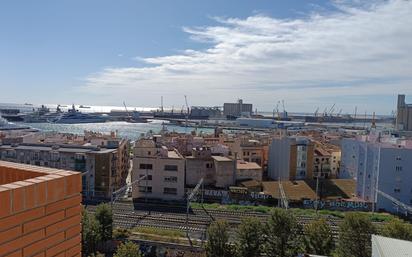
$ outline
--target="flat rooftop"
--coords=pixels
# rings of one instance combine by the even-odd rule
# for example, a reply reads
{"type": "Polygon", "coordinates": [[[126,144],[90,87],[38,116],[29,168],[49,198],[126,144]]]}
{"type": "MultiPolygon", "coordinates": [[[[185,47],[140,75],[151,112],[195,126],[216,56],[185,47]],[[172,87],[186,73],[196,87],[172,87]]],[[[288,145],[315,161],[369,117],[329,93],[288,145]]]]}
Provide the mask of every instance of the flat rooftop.
{"type": "Polygon", "coordinates": [[[219,156],[212,156],[213,159],[217,161],[232,161],[232,159],[228,158],[229,157],[219,156]]]}
{"type": "Polygon", "coordinates": [[[168,151],[168,156],[166,157],[173,159],[182,159],[182,158],[176,151],[172,150],[170,151],[168,151]]]}
{"type": "Polygon", "coordinates": [[[261,169],[261,166],[254,162],[249,162],[241,160],[238,160],[237,163],[237,169],[240,170],[248,170],[261,169]]]}

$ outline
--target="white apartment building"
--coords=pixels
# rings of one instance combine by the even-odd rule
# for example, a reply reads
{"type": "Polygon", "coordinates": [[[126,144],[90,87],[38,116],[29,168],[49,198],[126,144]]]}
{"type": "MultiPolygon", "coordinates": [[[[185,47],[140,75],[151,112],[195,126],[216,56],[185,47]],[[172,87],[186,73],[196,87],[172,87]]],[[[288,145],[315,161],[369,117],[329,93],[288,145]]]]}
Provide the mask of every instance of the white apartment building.
{"type": "Polygon", "coordinates": [[[170,200],[180,200],[184,199],[185,185],[185,158],[176,150],[168,150],[167,147],[159,145],[152,139],[142,139],[136,142],[134,150],[132,181],[135,181],[143,176],[147,175],[145,179],[143,179],[138,183],[133,184],[132,191],[132,195],[133,199],[145,198],[149,199],[170,200]]]}
{"type": "Polygon", "coordinates": [[[281,179],[282,180],[299,180],[313,177],[313,159],[314,145],[309,138],[296,136],[285,136],[273,139],[269,147],[268,166],[268,176],[275,180],[281,179]]]}
{"type": "Polygon", "coordinates": [[[382,137],[378,134],[373,134],[368,136],[362,136],[352,139],[343,139],[342,144],[342,154],[341,177],[351,177],[356,179],[356,195],[366,201],[372,202],[376,202],[376,210],[380,209],[395,213],[402,210],[398,209],[391,201],[379,194],[377,190],[381,191],[389,195],[407,205],[412,205],[412,141],[386,137],[382,137]]]}

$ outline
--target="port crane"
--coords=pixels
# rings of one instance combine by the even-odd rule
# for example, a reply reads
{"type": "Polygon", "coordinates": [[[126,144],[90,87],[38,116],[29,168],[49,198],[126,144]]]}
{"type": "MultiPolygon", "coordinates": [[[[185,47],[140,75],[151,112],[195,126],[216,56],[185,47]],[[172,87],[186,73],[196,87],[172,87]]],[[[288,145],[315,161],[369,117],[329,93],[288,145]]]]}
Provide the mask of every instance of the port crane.
{"type": "Polygon", "coordinates": [[[187,99],[187,95],[184,95],[186,108],[186,110],[187,108],[185,117],[186,127],[188,126],[188,122],[189,112],[189,110],[190,112],[188,103],[187,99]]]}
{"type": "Polygon", "coordinates": [[[318,106],[314,113],[314,116],[317,117],[319,109],[319,108],[318,106]]]}
{"type": "Polygon", "coordinates": [[[330,109],[329,111],[329,115],[332,116],[333,114],[334,109],[336,104],[334,103],[330,109]]]}
{"type": "Polygon", "coordinates": [[[278,101],[276,105],[275,109],[273,109],[273,119],[275,119],[275,111],[277,115],[277,119],[280,120],[279,107],[279,105],[280,101],[278,101]]]}
{"type": "Polygon", "coordinates": [[[287,112],[286,112],[284,100],[282,100],[283,114],[283,118],[286,118],[287,116],[287,112]]]}
{"type": "Polygon", "coordinates": [[[131,120],[132,118],[129,112],[125,103],[125,101],[123,101],[123,104],[125,108],[127,115],[127,120],[131,120]]]}

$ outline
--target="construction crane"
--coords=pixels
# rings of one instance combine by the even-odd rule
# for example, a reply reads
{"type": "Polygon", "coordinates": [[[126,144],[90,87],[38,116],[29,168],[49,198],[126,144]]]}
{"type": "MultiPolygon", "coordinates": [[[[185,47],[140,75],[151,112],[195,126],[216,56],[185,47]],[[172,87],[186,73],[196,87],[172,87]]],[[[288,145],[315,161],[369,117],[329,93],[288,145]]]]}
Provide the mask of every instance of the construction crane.
{"type": "Polygon", "coordinates": [[[337,114],[337,116],[340,116],[342,112],[342,110],[341,108],[337,114]]]}

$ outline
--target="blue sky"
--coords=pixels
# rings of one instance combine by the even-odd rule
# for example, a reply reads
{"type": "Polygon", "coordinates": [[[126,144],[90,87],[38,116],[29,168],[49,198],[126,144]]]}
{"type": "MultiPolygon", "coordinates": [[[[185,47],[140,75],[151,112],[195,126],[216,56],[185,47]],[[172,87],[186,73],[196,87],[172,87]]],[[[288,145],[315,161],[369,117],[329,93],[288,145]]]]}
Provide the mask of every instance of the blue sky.
{"type": "Polygon", "coordinates": [[[225,101],[234,101],[240,97],[262,110],[271,110],[279,100],[285,99],[289,111],[313,111],[318,107],[322,109],[335,103],[344,112],[352,112],[356,105],[360,111],[387,113],[394,109],[397,93],[412,94],[412,76],[410,70],[412,46],[412,30],[404,24],[412,24],[412,1],[368,1],[367,5],[349,1],[308,1],[296,0],[274,1],[254,0],[162,1],[158,0],[136,1],[76,1],[41,1],[1,1],[0,10],[0,102],[71,103],[97,105],[121,105],[124,100],[131,106],[158,106],[162,95],[167,106],[180,106],[184,104],[183,95],[188,95],[190,105],[220,105],[225,101]]]}

